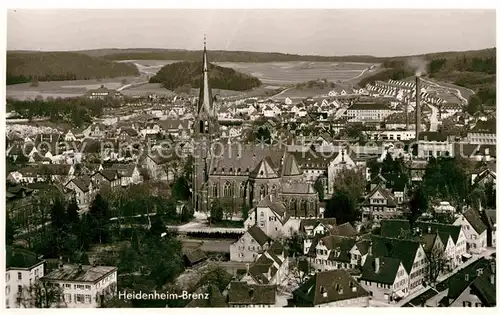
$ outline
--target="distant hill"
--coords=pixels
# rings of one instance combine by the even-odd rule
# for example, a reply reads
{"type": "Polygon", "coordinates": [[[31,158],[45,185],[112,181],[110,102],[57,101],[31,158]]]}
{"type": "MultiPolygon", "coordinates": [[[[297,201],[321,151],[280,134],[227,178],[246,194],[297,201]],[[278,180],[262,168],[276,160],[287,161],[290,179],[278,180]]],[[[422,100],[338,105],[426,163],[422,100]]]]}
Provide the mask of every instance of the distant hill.
{"type": "Polygon", "coordinates": [[[424,73],[433,78],[439,81],[451,83],[471,89],[477,94],[483,104],[490,106],[496,104],[496,47],[491,49],[457,52],[445,52],[405,57],[399,57],[389,58],[382,63],[384,70],[372,76],[365,78],[358,83],[362,86],[375,81],[393,79],[397,80],[415,75],[416,68],[412,65],[417,59],[417,63],[422,63],[424,67],[424,73]]]}
{"type": "Polygon", "coordinates": [[[7,52],[7,85],[30,82],[34,80],[43,81],[52,81],[75,80],[110,78],[126,76],[135,76],[139,75],[139,71],[135,65],[126,63],[118,63],[107,60],[78,53],[70,52],[34,52],[21,51],[17,52],[7,52]]]}
{"type": "MultiPolygon", "coordinates": [[[[229,51],[214,50],[209,52],[211,62],[276,62],[299,61],[348,62],[381,63],[385,58],[361,55],[343,56],[320,56],[306,55],[288,54],[272,52],[229,51]]],[[[159,49],[137,48],[130,49],[102,49],[78,51],[80,53],[86,54],[90,56],[102,57],[108,60],[170,60],[199,61],[202,57],[202,50],[197,51],[177,49],[159,49]]]]}
{"type": "MultiPolygon", "coordinates": [[[[164,66],[160,70],[155,76],[150,79],[150,83],[161,83],[163,87],[172,90],[188,85],[193,88],[199,88],[201,84],[202,74],[202,64],[199,62],[184,61],[178,62],[164,66]]],[[[261,82],[258,78],[238,72],[232,69],[209,64],[209,75],[211,88],[217,89],[243,91],[251,89],[260,86],[261,82]]]]}

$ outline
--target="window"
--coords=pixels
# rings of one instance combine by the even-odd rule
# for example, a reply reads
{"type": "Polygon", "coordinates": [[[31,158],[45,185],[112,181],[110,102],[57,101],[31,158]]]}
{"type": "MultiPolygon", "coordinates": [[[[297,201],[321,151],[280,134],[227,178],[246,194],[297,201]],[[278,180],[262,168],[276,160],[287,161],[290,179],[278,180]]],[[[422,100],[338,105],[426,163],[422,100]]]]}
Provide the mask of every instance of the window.
{"type": "Polygon", "coordinates": [[[7,296],[10,292],[10,286],[7,285],[6,288],[6,294],[7,296]]]}
{"type": "Polygon", "coordinates": [[[78,303],[84,303],[84,295],[82,294],[75,294],[74,297],[75,302],[78,303]]]}
{"type": "Polygon", "coordinates": [[[71,294],[64,294],[64,301],[67,303],[71,303],[71,294]]]}
{"type": "Polygon", "coordinates": [[[10,274],[8,271],[6,274],[6,282],[9,282],[10,280],[10,274]]]}
{"type": "Polygon", "coordinates": [[[18,293],[21,293],[22,291],[22,285],[18,285],[18,293]]]}
{"type": "Polygon", "coordinates": [[[86,304],[90,304],[91,302],[91,295],[85,295],[85,302],[86,304]]]}
{"type": "Polygon", "coordinates": [[[22,280],[22,273],[20,272],[16,273],[18,274],[18,280],[22,280]]]}
{"type": "Polygon", "coordinates": [[[65,284],[64,287],[67,288],[71,288],[71,284],[65,284]]]}
{"type": "Polygon", "coordinates": [[[483,306],[482,303],[475,303],[475,306],[478,307],[482,307],[483,306]]]}
{"type": "Polygon", "coordinates": [[[467,301],[463,301],[463,307],[472,307],[472,303],[467,301]]]}
{"type": "Polygon", "coordinates": [[[88,290],[92,289],[91,288],[91,286],[89,285],[85,285],[85,289],[88,290]]]}

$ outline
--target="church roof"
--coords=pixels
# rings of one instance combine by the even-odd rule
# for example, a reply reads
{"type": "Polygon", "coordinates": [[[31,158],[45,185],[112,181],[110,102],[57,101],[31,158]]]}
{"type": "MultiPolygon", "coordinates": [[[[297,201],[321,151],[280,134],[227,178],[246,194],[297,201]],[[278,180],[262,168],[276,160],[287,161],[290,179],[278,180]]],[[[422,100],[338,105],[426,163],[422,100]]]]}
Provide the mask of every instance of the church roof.
{"type": "Polygon", "coordinates": [[[299,166],[295,157],[293,154],[287,154],[284,163],[282,173],[283,176],[295,176],[300,175],[303,173],[299,166]]]}
{"type": "Polygon", "coordinates": [[[264,157],[254,169],[250,174],[250,177],[258,179],[267,179],[278,178],[278,176],[275,170],[272,162],[270,158],[268,157],[264,157]]]}

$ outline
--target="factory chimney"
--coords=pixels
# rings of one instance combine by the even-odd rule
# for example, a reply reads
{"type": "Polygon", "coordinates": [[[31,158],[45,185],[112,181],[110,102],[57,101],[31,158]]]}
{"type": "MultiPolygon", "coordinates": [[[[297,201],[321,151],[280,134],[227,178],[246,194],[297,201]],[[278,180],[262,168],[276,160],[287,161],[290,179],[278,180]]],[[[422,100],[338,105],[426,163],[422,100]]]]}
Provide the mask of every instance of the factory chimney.
{"type": "Polygon", "coordinates": [[[420,93],[420,73],[416,73],[416,91],[415,112],[415,124],[416,124],[415,128],[416,134],[416,141],[418,141],[419,137],[421,122],[420,124],[421,118],[421,114],[420,93]]]}

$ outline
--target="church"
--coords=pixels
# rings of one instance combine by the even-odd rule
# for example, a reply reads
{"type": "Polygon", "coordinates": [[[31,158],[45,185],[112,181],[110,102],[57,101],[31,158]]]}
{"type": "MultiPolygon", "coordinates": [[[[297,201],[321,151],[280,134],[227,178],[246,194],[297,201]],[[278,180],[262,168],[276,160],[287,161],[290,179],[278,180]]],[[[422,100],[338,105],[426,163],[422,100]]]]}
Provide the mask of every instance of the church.
{"type": "Polygon", "coordinates": [[[301,218],[310,218],[319,217],[319,198],[311,183],[306,180],[306,176],[297,162],[295,155],[287,152],[286,149],[259,144],[248,144],[221,140],[216,108],[210,85],[206,43],[204,43],[202,77],[199,95],[197,102],[194,129],[194,144],[193,199],[195,211],[209,212],[214,199],[229,201],[239,211],[244,204],[250,208],[255,207],[263,198],[268,198],[274,202],[282,202],[290,217],[301,218]]]}

